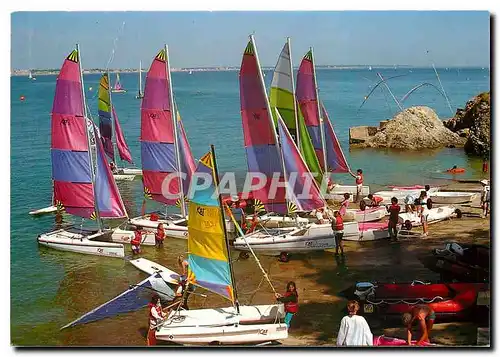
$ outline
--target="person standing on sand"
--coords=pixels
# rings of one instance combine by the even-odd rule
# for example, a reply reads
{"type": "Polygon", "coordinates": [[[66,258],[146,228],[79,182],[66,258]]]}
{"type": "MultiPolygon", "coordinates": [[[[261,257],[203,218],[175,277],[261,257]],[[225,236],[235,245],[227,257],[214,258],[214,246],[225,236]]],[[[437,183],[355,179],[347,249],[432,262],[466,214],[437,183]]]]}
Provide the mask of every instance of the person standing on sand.
{"type": "Polygon", "coordinates": [[[428,236],[428,226],[427,219],[428,213],[426,212],[425,211],[427,203],[427,196],[426,191],[421,191],[420,198],[419,196],[418,203],[419,207],[418,205],[417,211],[419,214],[423,230],[423,236],[428,236]]]}
{"type": "Polygon", "coordinates": [[[146,343],[147,343],[147,346],[152,346],[156,345],[157,340],[156,339],[156,331],[161,325],[168,314],[168,310],[164,311],[162,310],[160,298],[158,294],[153,294],[151,301],[148,305],[149,315],[149,326],[146,343]]]}
{"type": "Polygon", "coordinates": [[[285,296],[275,292],[275,296],[277,301],[285,304],[285,313],[286,311],[285,319],[285,323],[288,329],[290,328],[291,321],[293,317],[298,311],[298,295],[295,282],[289,281],[287,285],[285,296]]]}
{"type": "Polygon", "coordinates": [[[362,169],[358,169],[356,174],[355,176],[352,172],[350,173],[355,179],[357,193],[356,194],[355,202],[359,202],[361,196],[363,184],[363,173],[362,169]]]}
{"type": "Polygon", "coordinates": [[[340,328],[337,337],[337,346],[373,346],[373,335],[365,318],[362,316],[357,315],[359,308],[359,303],[354,300],[350,300],[347,305],[348,315],[341,320],[340,328]]]}
{"type": "Polygon", "coordinates": [[[335,211],[334,214],[334,219],[331,224],[331,225],[335,239],[336,247],[336,251],[335,255],[338,256],[339,247],[342,255],[344,255],[343,244],[344,227],[343,223],[343,219],[339,212],[340,211],[335,211]]]}
{"type": "Polygon", "coordinates": [[[488,180],[484,179],[480,181],[483,187],[482,186],[481,199],[481,207],[483,211],[482,212],[482,218],[486,218],[489,212],[490,196],[490,186],[488,180]]]}
{"type": "Polygon", "coordinates": [[[398,204],[398,200],[396,197],[392,197],[391,200],[391,205],[386,208],[389,213],[388,229],[391,240],[393,240],[397,241],[397,226],[399,218],[399,214],[401,209],[399,205],[398,204]]]}
{"type": "Polygon", "coordinates": [[[428,306],[424,304],[420,304],[413,307],[411,312],[404,313],[402,317],[402,321],[404,325],[407,329],[407,341],[408,345],[411,345],[412,333],[411,331],[413,322],[418,319],[422,334],[420,338],[417,342],[417,345],[420,345],[424,342],[430,343],[429,336],[432,329],[436,316],[434,310],[428,306]]]}
{"type": "Polygon", "coordinates": [[[340,206],[339,212],[342,217],[344,217],[347,211],[350,201],[350,194],[348,193],[344,193],[344,199],[341,203],[341,208],[340,206]]]}

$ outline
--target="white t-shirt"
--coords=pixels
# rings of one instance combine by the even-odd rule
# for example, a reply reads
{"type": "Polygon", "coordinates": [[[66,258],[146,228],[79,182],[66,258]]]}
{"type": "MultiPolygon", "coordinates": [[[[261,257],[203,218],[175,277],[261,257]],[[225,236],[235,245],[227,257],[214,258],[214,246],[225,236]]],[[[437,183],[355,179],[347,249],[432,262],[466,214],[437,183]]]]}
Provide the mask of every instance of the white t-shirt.
{"type": "Polygon", "coordinates": [[[368,324],[363,316],[355,315],[349,315],[344,317],[341,321],[339,332],[337,338],[337,346],[373,346],[373,336],[371,332],[370,328],[368,324]]]}
{"type": "Polygon", "coordinates": [[[482,202],[489,202],[490,200],[490,186],[488,185],[483,187],[481,198],[482,202]]]}
{"type": "Polygon", "coordinates": [[[316,211],[316,217],[319,222],[323,221],[323,217],[324,219],[322,212],[320,211],[316,211]]]}

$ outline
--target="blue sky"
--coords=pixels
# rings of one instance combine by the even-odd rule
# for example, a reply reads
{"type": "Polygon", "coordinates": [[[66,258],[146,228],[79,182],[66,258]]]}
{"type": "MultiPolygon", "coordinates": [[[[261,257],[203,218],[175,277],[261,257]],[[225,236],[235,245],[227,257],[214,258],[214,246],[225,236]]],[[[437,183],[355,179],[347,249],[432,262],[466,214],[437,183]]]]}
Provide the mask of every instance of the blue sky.
{"type": "Polygon", "coordinates": [[[118,37],[115,55],[111,68],[136,68],[140,59],[146,67],[164,43],[168,44],[173,67],[222,66],[239,66],[250,33],[254,32],[262,66],[274,66],[287,36],[292,38],[293,59],[295,66],[310,46],[314,47],[315,57],[317,65],[396,64],[406,64],[418,66],[429,66],[432,60],[437,66],[489,66],[490,56],[490,16],[488,12],[427,12],[421,11],[405,12],[318,11],[312,12],[18,12],[12,14],[11,69],[40,68],[59,68],[64,57],[73,49],[76,42],[80,43],[84,68],[105,67],[111,52],[114,39],[118,37]]]}

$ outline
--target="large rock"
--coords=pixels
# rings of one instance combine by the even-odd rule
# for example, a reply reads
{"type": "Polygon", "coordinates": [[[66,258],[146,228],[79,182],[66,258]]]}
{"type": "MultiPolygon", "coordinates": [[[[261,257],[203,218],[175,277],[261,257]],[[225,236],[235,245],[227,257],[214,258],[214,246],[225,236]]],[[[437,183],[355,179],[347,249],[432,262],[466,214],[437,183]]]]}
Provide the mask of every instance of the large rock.
{"type": "Polygon", "coordinates": [[[467,141],[464,147],[467,154],[485,157],[489,157],[490,147],[490,92],[483,92],[467,102],[464,109],[458,109],[454,117],[448,120],[444,121],[444,125],[454,132],[461,133],[466,132],[467,141]]]}
{"type": "MultiPolygon", "coordinates": [[[[394,148],[408,150],[430,149],[444,147],[449,147],[464,146],[466,139],[453,132],[446,128],[435,112],[431,108],[422,106],[408,108],[397,114],[392,120],[386,121],[372,134],[356,142],[350,141],[353,146],[363,147],[394,148]]],[[[350,133],[355,132],[355,128],[351,128],[350,133]]]]}

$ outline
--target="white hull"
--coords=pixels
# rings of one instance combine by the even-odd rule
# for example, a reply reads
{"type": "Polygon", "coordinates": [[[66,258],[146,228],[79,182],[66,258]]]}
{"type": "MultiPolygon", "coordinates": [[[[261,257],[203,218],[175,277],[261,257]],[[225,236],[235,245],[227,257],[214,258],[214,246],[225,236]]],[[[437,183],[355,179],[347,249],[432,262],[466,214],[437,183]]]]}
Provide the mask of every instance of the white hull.
{"type": "Polygon", "coordinates": [[[130,260],[130,263],[135,267],[148,275],[152,275],[159,272],[162,278],[168,283],[175,284],[179,284],[179,274],[159,264],[144,258],[137,258],[139,259],[130,260]]]}
{"type": "Polygon", "coordinates": [[[355,234],[344,234],[343,240],[354,241],[371,241],[389,238],[389,234],[387,226],[385,224],[373,227],[372,229],[370,224],[365,225],[361,224],[359,227],[359,231],[355,234]]]}
{"type": "MultiPolygon", "coordinates": [[[[151,232],[156,232],[157,228],[160,223],[163,223],[166,236],[168,237],[180,239],[188,239],[188,228],[186,223],[186,219],[182,218],[178,219],[159,219],[156,221],[150,221],[150,215],[145,215],[143,216],[130,219],[130,224],[141,227],[145,230],[151,232]]],[[[153,241],[154,239],[154,233],[153,235],[153,241]]]]}
{"type": "Polygon", "coordinates": [[[127,91],[122,89],[116,90],[118,89],[112,89],[111,92],[114,93],[126,93],[127,91]]]}
{"type": "Polygon", "coordinates": [[[57,207],[55,206],[51,206],[47,207],[32,211],[29,212],[30,215],[39,215],[53,213],[57,211],[57,207]]]}
{"type": "MultiPolygon", "coordinates": [[[[112,242],[128,244],[134,239],[135,233],[131,231],[123,230],[119,229],[115,229],[111,237],[112,242]]],[[[141,245],[153,246],[156,244],[155,239],[155,234],[152,232],[145,232],[143,235],[143,239],[141,245]]]]}
{"type": "Polygon", "coordinates": [[[58,250],[85,254],[123,258],[124,256],[124,245],[96,240],[101,238],[108,239],[111,234],[113,234],[112,231],[96,232],[94,231],[82,230],[75,228],[71,228],[69,229],[62,229],[40,235],[37,239],[39,244],[51,248],[58,250]]]}
{"type": "Polygon", "coordinates": [[[142,171],[141,169],[129,168],[120,168],[119,170],[118,168],[118,173],[124,175],[138,175],[142,176],[142,171]]]}
{"type": "MultiPolygon", "coordinates": [[[[353,202],[356,197],[357,191],[357,186],[353,185],[336,185],[329,193],[329,198],[337,201],[341,201],[345,198],[343,197],[344,193],[350,193],[350,201],[353,202]]],[[[369,186],[362,186],[361,198],[362,197],[367,196],[370,192],[369,186]]]]}
{"type": "MultiPolygon", "coordinates": [[[[387,204],[391,204],[392,197],[396,197],[398,200],[398,204],[404,205],[404,199],[409,195],[416,196],[414,197],[419,197],[421,192],[426,189],[401,189],[393,188],[392,190],[375,192],[373,195],[375,196],[379,196],[383,198],[382,204],[386,205],[387,204]]],[[[439,192],[440,187],[432,187],[429,191],[429,195],[439,192]]]]}
{"type": "MultiPolygon", "coordinates": [[[[445,206],[429,209],[424,209],[424,215],[427,215],[427,223],[435,223],[443,220],[448,219],[455,215],[456,208],[450,206],[445,206]]],[[[399,214],[399,223],[404,224],[407,220],[411,222],[412,226],[421,226],[421,217],[415,212],[413,213],[405,213],[399,214]]]]}
{"type": "Polygon", "coordinates": [[[437,192],[430,195],[432,202],[438,204],[463,204],[470,203],[477,197],[477,193],[459,192],[437,192]]]}
{"type": "Polygon", "coordinates": [[[211,309],[188,310],[174,311],[170,313],[169,317],[156,334],[158,339],[181,344],[206,345],[211,343],[230,344],[238,344],[255,343],[279,340],[289,337],[285,323],[272,323],[284,317],[284,305],[275,305],[240,306],[240,314],[238,315],[234,307],[211,309]]]}
{"type": "Polygon", "coordinates": [[[381,206],[377,207],[368,207],[363,211],[359,209],[353,210],[355,209],[347,209],[346,215],[353,215],[356,222],[370,222],[377,221],[381,219],[387,215],[387,210],[385,206],[381,206]]]}
{"type": "Polygon", "coordinates": [[[114,179],[117,181],[133,181],[135,179],[135,175],[121,174],[114,174],[114,179]]]}

